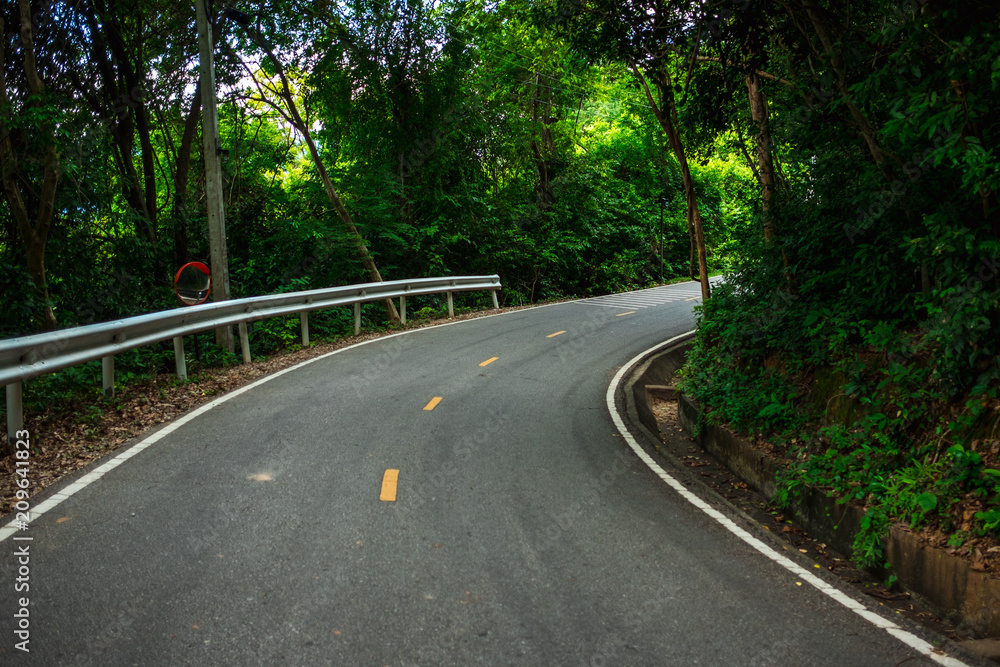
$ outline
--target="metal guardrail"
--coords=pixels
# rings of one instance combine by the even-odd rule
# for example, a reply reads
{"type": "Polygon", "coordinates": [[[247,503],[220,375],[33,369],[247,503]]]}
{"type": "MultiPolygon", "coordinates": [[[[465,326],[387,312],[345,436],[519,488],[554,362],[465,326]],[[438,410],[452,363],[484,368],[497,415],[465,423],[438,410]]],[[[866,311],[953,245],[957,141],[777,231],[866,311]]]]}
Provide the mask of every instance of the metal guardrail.
{"type": "Polygon", "coordinates": [[[401,321],[406,322],[406,296],[447,293],[449,317],[454,317],[453,292],[491,290],[494,308],[499,308],[496,292],[501,288],[498,275],[416,279],[362,284],[208,303],[102,323],[0,341],[0,384],[6,385],[8,439],[11,444],[16,440],[14,433],[23,427],[22,381],[97,359],[103,360],[103,387],[106,395],[114,395],[114,356],[123,352],[173,338],[177,375],[183,379],[187,377],[183,341],[183,335],[238,324],[243,362],[250,363],[247,323],[283,315],[299,313],[303,346],[309,346],[308,312],[353,304],[355,317],[355,334],[360,333],[361,303],[399,297],[401,321]]]}

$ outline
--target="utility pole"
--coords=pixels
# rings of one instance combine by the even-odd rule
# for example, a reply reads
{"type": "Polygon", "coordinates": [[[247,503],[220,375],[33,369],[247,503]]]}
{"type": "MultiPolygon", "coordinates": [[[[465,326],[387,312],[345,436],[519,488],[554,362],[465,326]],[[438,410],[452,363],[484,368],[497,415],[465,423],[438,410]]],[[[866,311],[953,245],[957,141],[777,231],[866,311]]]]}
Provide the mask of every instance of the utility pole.
{"type": "MultiPolygon", "coordinates": [[[[216,88],[213,57],[213,46],[210,18],[207,14],[205,0],[196,0],[196,19],[199,38],[203,136],[203,150],[205,162],[207,212],[209,236],[212,289],[212,299],[217,302],[230,299],[230,289],[220,157],[221,148],[219,139],[216,88]]],[[[234,352],[234,342],[232,328],[228,326],[216,329],[216,343],[230,352],[234,352]]]]}

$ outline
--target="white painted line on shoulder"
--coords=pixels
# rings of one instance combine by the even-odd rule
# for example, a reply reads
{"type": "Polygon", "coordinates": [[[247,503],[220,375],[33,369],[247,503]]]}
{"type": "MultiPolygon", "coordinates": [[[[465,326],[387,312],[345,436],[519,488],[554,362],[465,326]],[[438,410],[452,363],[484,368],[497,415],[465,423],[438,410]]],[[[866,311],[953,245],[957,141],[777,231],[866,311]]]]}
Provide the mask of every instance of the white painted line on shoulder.
{"type": "Polygon", "coordinates": [[[660,478],[685,499],[709,516],[737,537],[766,557],[879,628],[896,638],[922,655],[945,667],[969,667],[963,662],[950,656],[937,653],[930,643],[905,630],[893,622],[871,611],[839,590],[780,553],[750,533],[686,488],[682,483],[656,463],[637,442],[628,430],[615,404],[615,394],[625,375],[643,358],[649,354],[667,347],[695,331],[690,331],[674,337],[641,353],[629,361],[617,372],[608,388],[606,395],[607,407],[618,431],[638,457],[660,478]]]}
{"type": "MultiPolygon", "coordinates": [[[[304,361],[261,378],[249,384],[223,395],[180,417],[112,458],[93,470],[84,474],[74,482],[83,484],[67,494],[68,487],[61,489],[31,509],[32,523],[48,511],[61,503],[83,487],[92,483],[124,462],[196,418],[238,396],[278,377],[308,365],[355,348],[387,340],[399,336],[410,335],[447,326],[455,326],[490,318],[520,313],[522,311],[510,311],[467,320],[453,321],[427,327],[405,331],[360,342],[304,361]]],[[[17,520],[12,520],[0,529],[0,543],[18,532],[17,520]]],[[[560,306],[569,303],[584,303],[585,299],[533,306],[532,310],[560,306]]]]}
{"type": "MultiPolygon", "coordinates": [[[[137,443],[122,451],[95,469],[84,474],[78,479],[31,508],[32,524],[45,513],[129,459],[194,419],[240,395],[276,378],[305,366],[352,349],[404,335],[410,335],[442,327],[459,325],[484,319],[518,313],[522,311],[509,311],[466,320],[448,322],[428,327],[406,331],[364,341],[320,355],[261,378],[221,396],[180,417],[137,443]]],[[[16,518],[0,528],[0,543],[19,531],[16,518]]],[[[553,307],[576,302],[557,302],[559,303],[536,305],[532,309],[553,307]]]]}

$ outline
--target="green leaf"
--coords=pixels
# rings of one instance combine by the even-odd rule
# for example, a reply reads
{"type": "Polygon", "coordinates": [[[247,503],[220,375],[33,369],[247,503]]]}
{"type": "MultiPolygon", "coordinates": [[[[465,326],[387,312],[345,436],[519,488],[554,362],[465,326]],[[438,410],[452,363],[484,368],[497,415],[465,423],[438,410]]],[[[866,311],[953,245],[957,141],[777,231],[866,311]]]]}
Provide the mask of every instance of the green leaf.
{"type": "Polygon", "coordinates": [[[935,508],[937,504],[937,496],[929,492],[925,492],[916,497],[916,502],[922,509],[924,513],[929,512],[935,508]]]}
{"type": "Polygon", "coordinates": [[[784,410],[784,406],[779,403],[772,403],[765,407],[758,413],[758,417],[769,417],[778,414],[784,410]]]}

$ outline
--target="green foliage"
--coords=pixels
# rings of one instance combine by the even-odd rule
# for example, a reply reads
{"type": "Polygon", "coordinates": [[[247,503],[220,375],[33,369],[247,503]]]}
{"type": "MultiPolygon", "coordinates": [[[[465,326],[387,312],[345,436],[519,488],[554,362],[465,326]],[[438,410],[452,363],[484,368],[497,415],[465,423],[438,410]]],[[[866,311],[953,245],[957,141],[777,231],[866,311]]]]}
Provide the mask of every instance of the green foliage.
{"type": "MultiPolygon", "coordinates": [[[[768,367],[767,350],[787,336],[782,311],[765,302],[754,309],[741,307],[743,300],[732,283],[717,287],[712,298],[702,307],[699,333],[688,356],[688,363],[681,371],[680,389],[711,409],[713,420],[727,423],[744,432],[789,432],[804,423],[804,412],[794,404],[800,393],[787,374],[787,370],[776,366],[768,367]],[[754,336],[748,339],[744,334],[753,332],[754,336]],[[735,345],[726,345],[728,341],[739,342],[735,345]]],[[[786,362],[794,364],[794,358],[786,362]]]]}
{"type": "MultiPolygon", "coordinates": [[[[960,7],[877,2],[851,8],[851,22],[812,20],[798,4],[721,1],[691,7],[650,0],[626,7],[603,0],[489,5],[349,2],[320,4],[289,0],[256,18],[272,43],[265,47],[242,27],[228,25],[219,44],[220,126],[232,292],[237,297],[363,282],[370,279],[304,144],[279,114],[288,102],[247,84],[243,61],[262,82],[284,72],[327,172],[385,279],[499,272],[505,306],[640,288],[690,271],[687,206],[678,163],[630,67],[672,77],[679,123],[704,224],[710,269],[728,273],[704,307],[682,388],[710,409],[712,419],[775,442],[793,461],[778,497],[787,501],[807,482],[868,507],[857,550],[863,560],[877,561],[883,533],[894,520],[918,526],[945,519],[967,495],[985,504],[970,531],[952,531],[955,543],[999,530],[995,461],[978,445],[995,419],[1000,368],[1000,257],[997,155],[1000,108],[998,14],[984,3],[960,7]],[[768,137],[747,107],[747,73],[760,70],[768,106],[768,137]],[[757,149],[771,150],[778,182],[765,207],[757,149]],[[810,399],[816,375],[838,378],[820,405],[810,399]],[[679,18],[649,27],[648,12],[679,18]]],[[[88,21],[89,4],[65,6],[58,22],[38,32],[49,98],[33,107],[20,76],[6,78],[16,112],[9,122],[30,207],[36,206],[48,127],[57,126],[61,175],[46,251],[48,302],[30,278],[21,232],[9,206],[0,209],[0,335],[29,334],[40,311],[51,305],[60,326],[74,326],[178,307],[168,280],[180,261],[209,257],[200,140],[186,156],[182,136],[197,137],[194,52],[190,5],[149,0],[140,21],[88,21]],[[101,54],[93,27],[120,30],[124,52],[101,54]],[[127,66],[144,87],[115,100],[127,66]],[[102,54],[109,68],[82,66],[102,54]]],[[[92,363],[29,382],[29,410],[99,387],[99,366],[92,363]]],[[[166,343],[118,356],[119,379],[127,383],[172,370],[172,351],[166,343]]],[[[250,337],[254,356],[300,344],[297,317],[256,322],[250,337]]],[[[353,315],[345,308],[310,315],[313,340],[350,335],[353,315]]],[[[412,320],[444,313],[441,297],[419,297],[409,304],[412,320]]],[[[206,340],[199,353],[203,365],[236,362],[206,340]]],[[[363,307],[366,328],[385,326],[378,303],[363,307]]],[[[458,309],[486,304],[484,295],[457,295],[458,309]]]]}
{"type": "MultiPolygon", "coordinates": [[[[881,543],[890,524],[901,520],[916,528],[932,522],[951,534],[954,547],[970,538],[951,518],[969,498],[983,503],[970,532],[997,534],[997,486],[981,444],[994,438],[1000,380],[1000,274],[995,170],[987,167],[1000,127],[995,8],[890,11],[887,3],[876,3],[853,14],[850,30],[826,23],[836,36],[835,53],[816,53],[816,30],[824,27],[791,5],[741,12],[736,3],[725,3],[732,19],[714,47],[734,62],[752,46],[757,66],[794,84],[765,84],[769,90],[771,145],[782,162],[784,186],[776,190],[770,213],[777,229],[776,240],[768,244],[756,224],[742,236],[725,283],[705,306],[682,386],[723,422],[770,438],[792,463],[784,474],[776,501],[788,503],[809,483],[868,509],[855,548],[855,558],[867,564],[881,563],[881,543]],[[856,129],[861,116],[872,130],[866,137],[856,129]],[[783,35],[781,44],[760,40],[762,34],[783,35]],[[843,77],[850,98],[836,85],[843,77]],[[766,34],[754,28],[767,19],[766,34]]],[[[736,133],[756,133],[755,123],[733,118],[736,133]]]]}
{"type": "MultiPolygon", "coordinates": [[[[451,3],[435,6],[405,1],[392,6],[357,2],[318,7],[295,1],[271,8],[264,30],[317,141],[320,157],[386,279],[499,272],[507,304],[644,287],[660,279],[660,210],[656,200],[665,196],[662,266],[664,279],[688,273],[687,220],[678,166],[629,71],[619,63],[590,63],[543,24],[525,3],[508,3],[491,10],[451,3]]],[[[115,126],[98,122],[64,80],[47,82],[66,104],[40,107],[16,121],[23,130],[53,120],[34,116],[56,112],[67,141],[80,137],[65,154],[57,205],[60,220],[49,235],[46,259],[50,300],[61,327],[99,322],[177,306],[168,282],[180,261],[209,258],[200,145],[195,133],[189,156],[183,151],[197,75],[191,43],[178,38],[193,10],[152,1],[144,25],[112,21],[129,45],[128,63],[109,53],[110,72],[131,66],[149,86],[140,99],[117,100],[116,114],[142,109],[150,126],[122,139],[115,126]],[[119,157],[127,141],[143,199],[154,189],[156,216],[142,210],[119,157]],[[191,166],[183,179],[179,163],[191,166]]],[[[223,93],[219,110],[231,288],[236,297],[367,281],[368,277],[336,212],[331,207],[306,147],[275,112],[282,102],[250,87],[236,55],[261,64],[260,78],[275,77],[280,69],[244,26],[225,30],[217,65],[223,93]]],[[[703,156],[695,167],[713,269],[725,267],[738,250],[736,232],[749,224],[750,174],[725,147],[713,152],[710,130],[698,134],[703,156]]],[[[8,209],[0,209],[0,306],[8,315],[0,326],[3,336],[26,334],[44,304],[29,279],[22,245],[8,209]]],[[[286,321],[256,326],[254,353],[296,343],[294,325],[286,321]]],[[[66,9],[65,30],[87,25],[87,7],[66,9]]],[[[80,70],[80,84],[104,92],[109,82],[80,70]]],[[[44,47],[77,63],[79,54],[58,51],[76,42],[55,40],[44,47]]],[[[73,37],[92,50],[87,30],[73,37]]],[[[699,94],[708,95],[719,87],[707,81],[699,94]]],[[[346,328],[340,320],[330,325],[331,335],[346,328]]],[[[38,160],[24,162],[37,172],[38,160]]]]}
{"type": "Polygon", "coordinates": [[[976,513],[975,517],[982,522],[982,527],[979,532],[983,534],[991,533],[995,536],[1000,536],[1000,508],[995,507],[986,511],[976,513]]]}

